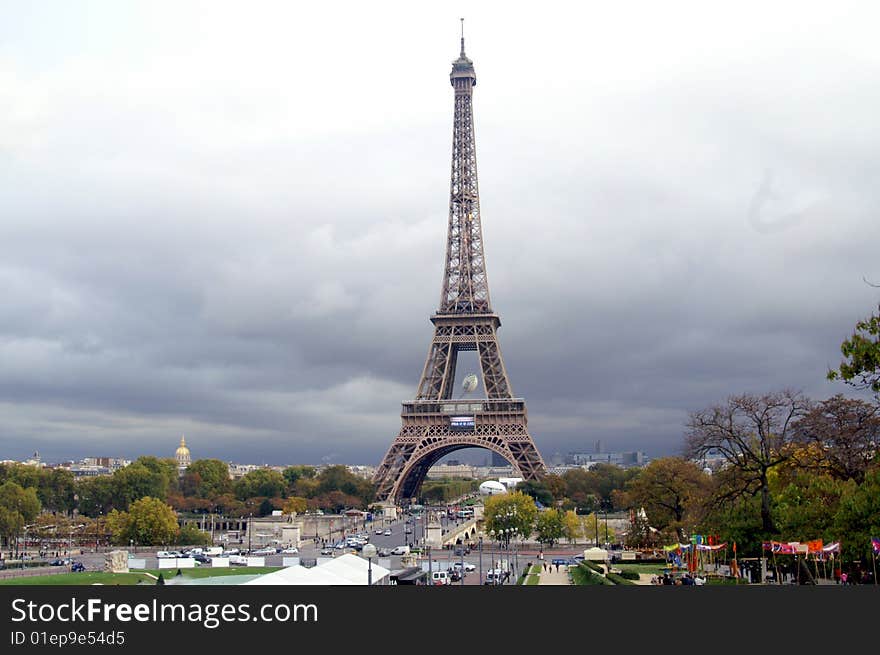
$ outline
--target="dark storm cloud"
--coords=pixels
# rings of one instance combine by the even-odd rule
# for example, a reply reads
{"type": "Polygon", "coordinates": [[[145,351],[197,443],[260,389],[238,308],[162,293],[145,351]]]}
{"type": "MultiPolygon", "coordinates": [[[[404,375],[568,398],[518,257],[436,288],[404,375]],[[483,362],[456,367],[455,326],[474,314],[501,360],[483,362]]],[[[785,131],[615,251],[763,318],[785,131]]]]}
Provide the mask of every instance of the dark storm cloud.
{"type": "MultiPolygon", "coordinates": [[[[261,25],[261,38],[232,52],[223,37],[236,23],[227,12],[166,18],[145,8],[136,22],[114,12],[89,48],[68,36],[49,48],[25,28],[0,53],[0,289],[0,457],[22,458],[38,448],[48,460],[89,455],[171,454],[183,432],[197,457],[276,462],[377,462],[399,428],[399,403],[414,394],[432,332],[428,317],[438,304],[446,224],[452,99],[446,76],[452,49],[440,10],[410,21],[389,41],[347,24],[288,39],[279,25],[261,25]],[[164,25],[161,48],[148,27],[164,25]],[[197,17],[206,24],[197,37],[188,28],[197,17]]],[[[493,304],[503,321],[499,337],[514,390],[528,401],[530,427],[543,454],[590,448],[600,438],[607,448],[639,448],[655,456],[678,451],[686,414],[735,394],[793,387],[819,398],[842,390],[823,377],[839,360],[839,343],[876,304],[876,272],[878,144],[875,51],[818,29],[834,17],[807,16],[804,34],[788,33],[788,18],[754,8],[730,17],[730,33],[684,11],[687,27],[656,17],[680,38],[630,25],[625,43],[613,38],[620,15],[565,24],[509,11],[510,28],[499,34],[475,16],[476,126],[487,262],[493,304]],[[524,58],[519,28],[530,27],[530,56],[524,58]]]]}

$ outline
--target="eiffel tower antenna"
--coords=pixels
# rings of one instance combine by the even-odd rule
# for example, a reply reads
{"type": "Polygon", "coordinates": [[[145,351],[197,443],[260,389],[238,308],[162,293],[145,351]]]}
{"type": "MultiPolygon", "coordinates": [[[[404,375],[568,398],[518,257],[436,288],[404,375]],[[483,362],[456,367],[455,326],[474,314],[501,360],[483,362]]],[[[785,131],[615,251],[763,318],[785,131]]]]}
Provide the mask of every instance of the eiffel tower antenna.
{"type": "Polygon", "coordinates": [[[439,307],[430,319],[434,326],[434,333],[414,400],[402,402],[401,429],[374,475],[377,501],[399,503],[417,498],[423,481],[430,467],[447,454],[460,449],[477,447],[490,450],[505,458],[525,480],[536,480],[546,475],[546,467],[528,431],[525,399],[514,397],[496,333],[502,322],[491,306],[485,262],[478,183],[472,100],[476,77],[473,62],[465,56],[462,18],[461,52],[458,59],[453,61],[450,79],[454,94],[452,165],[446,250],[439,307]],[[485,395],[484,399],[454,398],[455,375],[459,352],[476,351],[485,395]]]}
{"type": "Polygon", "coordinates": [[[460,57],[464,57],[465,55],[464,34],[464,30],[463,26],[464,22],[464,18],[460,18],[461,24],[461,46],[460,57]]]}

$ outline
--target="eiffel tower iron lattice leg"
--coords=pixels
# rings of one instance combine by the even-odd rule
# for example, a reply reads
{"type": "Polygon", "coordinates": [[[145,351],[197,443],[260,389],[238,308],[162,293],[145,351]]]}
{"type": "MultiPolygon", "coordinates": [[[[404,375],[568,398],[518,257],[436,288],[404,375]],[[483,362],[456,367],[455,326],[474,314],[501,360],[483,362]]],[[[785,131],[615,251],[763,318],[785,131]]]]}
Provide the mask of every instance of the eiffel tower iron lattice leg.
{"type": "Polygon", "coordinates": [[[528,431],[525,400],[513,396],[497,337],[500,320],[491,308],[483,247],[472,109],[472,93],[476,78],[472,62],[465,56],[463,36],[460,56],[454,63],[450,79],[455,91],[452,167],[448,232],[443,284],[439,309],[431,318],[435,330],[414,401],[403,402],[401,429],[374,475],[378,501],[399,501],[415,498],[429,469],[444,456],[459,449],[473,447],[488,449],[500,455],[516,468],[525,480],[535,480],[546,474],[546,467],[528,431]],[[477,351],[485,394],[485,398],[453,400],[452,396],[458,357],[461,351],[477,351]]]}

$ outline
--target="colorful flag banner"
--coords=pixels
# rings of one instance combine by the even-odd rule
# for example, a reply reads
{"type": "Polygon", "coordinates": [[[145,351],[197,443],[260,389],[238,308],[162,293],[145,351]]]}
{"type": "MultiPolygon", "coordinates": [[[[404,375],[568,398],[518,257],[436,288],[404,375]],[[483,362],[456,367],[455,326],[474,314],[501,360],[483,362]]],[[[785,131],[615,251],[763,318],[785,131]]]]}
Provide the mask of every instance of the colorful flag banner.
{"type": "Polygon", "coordinates": [[[821,552],[823,548],[823,541],[820,539],[814,540],[806,542],[807,547],[809,553],[814,553],[821,552]]]}
{"type": "Polygon", "coordinates": [[[823,553],[840,553],[840,542],[833,542],[821,548],[823,553]]]}
{"type": "Polygon", "coordinates": [[[880,554],[880,539],[876,538],[871,538],[872,544],[872,549],[874,554],[876,555],[880,554]]]}

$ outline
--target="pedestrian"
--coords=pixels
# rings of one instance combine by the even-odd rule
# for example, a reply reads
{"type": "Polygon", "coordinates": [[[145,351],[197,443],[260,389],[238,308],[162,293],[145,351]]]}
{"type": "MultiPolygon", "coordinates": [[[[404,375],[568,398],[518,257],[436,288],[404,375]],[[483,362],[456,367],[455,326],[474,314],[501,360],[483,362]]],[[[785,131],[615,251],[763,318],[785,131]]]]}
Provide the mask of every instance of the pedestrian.
{"type": "Polygon", "coordinates": [[[556,571],[558,574],[559,570],[559,565],[557,562],[555,566],[556,567],[556,571]]]}
{"type": "Polygon", "coordinates": [[[845,585],[847,584],[847,577],[848,577],[846,572],[842,572],[840,575],[840,584],[845,585]]]}

